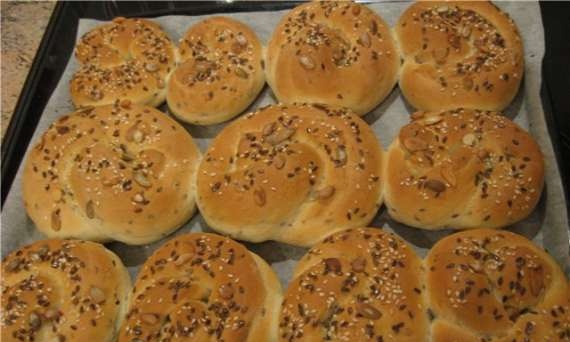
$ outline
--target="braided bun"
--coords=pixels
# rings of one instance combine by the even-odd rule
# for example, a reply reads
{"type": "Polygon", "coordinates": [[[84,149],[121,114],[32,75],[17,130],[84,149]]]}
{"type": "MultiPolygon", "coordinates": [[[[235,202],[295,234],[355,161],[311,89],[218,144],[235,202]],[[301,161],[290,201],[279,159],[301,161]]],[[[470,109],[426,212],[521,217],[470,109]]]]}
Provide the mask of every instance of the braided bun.
{"type": "Polygon", "coordinates": [[[1,279],[2,295],[1,340],[5,342],[14,341],[90,341],[109,342],[114,341],[127,306],[129,292],[131,284],[128,272],[117,256],[99,244],[83,241],[45,240],[33,243],[9,254],[2,262],[2,275],[1,279]]]}
{"type": "Polygon", "coordinates": [[[532,212],[540,197],[544,180],[544,163],[542,154],[537,144],[530,135],[514,123],[498,113],[464,109],[432,112],[418,112],[413,115],[413,121],[401,129],[399,134],[389,148],[386,159],[384,195],[389,214],[396,220],[408,225],[424,229],[495,227],[503,227],[523,219],[532,212]]]}
{"type": "Polygon", "coordinates": [[[194,186],[195,174],[200,157],[200,153],[189,134],[175,121],[154,108],[135,105],[123,101],[114,105],[86,108],[62,117],[51,125],[30,153],[26,162],[23,179],[23,194],[26,210],[40,231],[51,237],[67,238],[71,237],[98,241],[117,240],[131,244],[142,244],[157,240],[173,231],[187,221],[195,210],[194,186]]]}
{"type": "Polygon", "coordinates": [[[269,106],[245,116],[227,126],[212,142],[198,171],[197,185],[198,193],[197,203],[206,222],[214,229],[239,239],[257,242],[270,239],[303,246],[310,246],[335,230],[361,226],[371,221],[382,201],[380,180],[382,152],[378,141],[370,127],[357,116],[348,110],[318,105],[297,104],[269,106]]]}
{"type": "Polygon", "coordinates": [[[566,341],[570,338],[570,287],[564,273],[550,256],[524,237],[505,231],[478,229],[453,234],[442,239],[431,249],[423,261],[417,257],[408,245],[392,234],[368,227],[337,232],[313,247],[299,262],[294,272],[294,278],[286,291],[281,309],[279,332],[282,341],[376,341],[495,342],[566,341]]]}
{"type": "Polygon", "coordinates": [[[275,30],[267,48],[267,63],[266,76],[269,84],[278,100],[285,103],[300,102],[310,102],[323,103],[350,108],[359,115],[363,115],[370,111],[389,95],[397,80],[400,58],[389,27],[381,17],[367,7],[352,2],[332,1],[304,3],[290,11],[281,21],[275,30]]]}
{"type": "Polygon", "coordinates": [[[204,125],[217,123],[230,119],[243,111],[253,102],[263,87],[265,81],[262,65],[262,46],[255,33],[246,25],[233,19],[225,17],[211,17],[200,22],[191,27],[186,33],[180,44],[180,54],[182,62],[177,68],[169,82],[167,100],[171,112],[182,120],[191,123],[204,125]]]}
{"type": "Polygon", "coordinates": [[[431,250],[425,260],[427,294],[433,320],[432,333],[436,341],[543,341],[561,341],[570,339],[570,324],[569,289],[567,280],[561,269],[550,256],[524,237],[505,231],[497,231],[486,229],[480,229],[453,234],[439,241],[431,250]]]}
{"type": "Polygon", "coordinates": [[[119,342],[180,340],[197,341],[276,341],[278,306],[281,300],[281,290],[279,281],[271,269],[262,259],[234,241],[214,234],[192,233],[172,239],[156,251],[144,264],[136,281],[128,314],[120,333],[119,342]]]}
{"type": "Polygon", "coordinates": [[[119,99],[126,99],[138,104],[157,106],[164,102],[166,95],[166,85],[177,59],[175,47],[157,23],[143,19],[134,19],[116,18],[111,22],[97,27],[84,35],[76,46],[75,55],[82,66],[73,76],[70,83],[71,97],[75,107],[94,105],[99,106],[113,103],[119,99]]]}
{"type": "Polygon", "coordinates": [[[404,58],[399,84],[403,94],[413,107],[423,110],[451,109],[461,107],[489,110],[502,110],[512,101],[518,91],[524,70],[524,58],[522,42],[515,24],[509,17],[489,1],[448,1],[444,2],[418,1],[408,8],[401,16],[395,28],[396,35],[404,58]]]}
{"type": "Polygon", "coordinates": [[[373,228],[347,230],[334,234],[312,248],[300,261],[296,267],[294,278],[286,292],[282,306],[279,326],[281,341],[413,341],[422,341],[428,334],[428,322],[423,301],[421,281],[418,276],[421,272],[421,260],[406,243],[396,236],[373,228]]]}

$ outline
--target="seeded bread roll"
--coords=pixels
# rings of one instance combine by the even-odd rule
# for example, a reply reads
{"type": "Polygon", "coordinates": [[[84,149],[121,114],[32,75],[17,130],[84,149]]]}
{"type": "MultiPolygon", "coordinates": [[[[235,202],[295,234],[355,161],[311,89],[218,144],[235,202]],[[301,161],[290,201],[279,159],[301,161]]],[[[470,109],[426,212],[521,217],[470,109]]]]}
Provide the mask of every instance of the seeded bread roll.
{"type": "Polygon", "coordinates": [[[425,260],[427,297],[433,322],[432,329],[432,341],[499,341],[503,342],[544,341],[567,341],[570,337],[568,329],[570,325],[569,289],[566,277],[554,260],[546,253],[524,237],[505,231],[480,229],[453,234],[439,241],[431,250],[425,260]]]}
{"type": "Polygon", "coordinates": [[[117,256],[99,244],[83,241],[45,240],[33,243],[9,254],[2,262],[1,286],[2,290],[1,340],[5,342],[20,341],[63,341],[72,342],[91,341],[114,342],[126,310],[131,283],[128,272],[117,256]]]}
{"type": "Polygon", "coordinates": [[[146,341],[246,341],[277,341],[277,325],[279,304],[282,298],[280,283],[271,268],[260,258],[235,241],[214,234],[192,233],[183,235],[169,241],[155,252],[142,267],[134,287],[128,314],[120,332],[119,342],[146,341]]]}
{"type": "Polygon", "coordinates": [[[384,191],[385,201],[389,214],[396,220],[411,226],[426,229],[441,229],[445,228],[462,229],[481,227],[495,228],[507,226],[525,218],[533,211],[541,195],[544,181],[544,165],[542,153],[533,138],[525,131],[508,119],[495,112],[461,109],[447,111],[414,113],[410,124],[403,127],[387,152],[384,174],[385,184],[384,191]]]}
{"type": "Polygon", "coordinates": [[[183,127],[163,113],[151,107],[134,105],[125,100],[119,104],[97,107],[88,107],[62,117],[52,124],[29,154],[24,171],[23,182],[23,197],[27,212],[40,231],[50,237],[71,238],[100,241],[116,240],[131,244],[143,244],[160,239],[186,222],[192,215],[195,209],[195,176],[200,157],[200,153],[190,136],[183,127]]]}
{"type": "Polygon", "coordinates": [[[255,33],[246,25],[233,19],[225,17],[211,17],[192,26],[186,33],[180,43],[179,52],[182,63],[178,66],[169,82],[167,100],[171,112],[182,120],[194,124],[207,125],[225,121],[243,112],[255,99],[263,87],[265,80],[262,57],[262,46],[255,33]]]}
{"type": "Polygon", "coordinates": [[[275,30],[268,45],[266,78],[278,100],[285,103],[300,102],[324,103],[350,108],[359,115],[363,115],[370,111],[386,98],[393,88],[397,80],[400,63],[400,57],[390,29],[383,19],[367,7],[351,2],[310,2],[296,7],[283,18],[275,30]]]}
{"type": "Polygon", "coordinates": [[[508,106],[517,93],[524,71],[524,56],[522,42],[513,20],[490,2],[482,1],[451,1],[447,2],[419,1],[408,8],[400,18],[395,28],[396,34],[404,59],[399,82],[400,89],[411,105],[418,109],[425,110],[453,109],[459,107],[489,110],[501,110],[508,106]]]}
{"type": "Polygon", "coordinates": [[[275,240],[301,246],[310,246],[335,231],[367,224],[372,220],[382,202],[380,173],[382,160],[382,152],[378,140],[369,126],[356,115],[347,110],[321,105],[298,104],[269,106],[247,115],[227,126],[212,142],[199,168],[197,179],[197,201],[199,209],[208,225],[218,231],[239,239],[256,242],[268,240],[275,240]]]}
{"type": "Polygon", "coordinates": [[[85,34],[76,46],[75,55],[81,66],[71,79],[70,88],[72,101],[76,107],[93,105],[97,106],[111,104],[118,99],[128,99],[134,103],[157,106],[164,102],[166,95],[166,85],[177,59],[175,47],[166,34],[159,25],[151,21],[143,19],[127,19],[120,17],[109,23],[99,26],[85,34]]]}
{"type": "Polygon", "coordinates": [[[303,257],[295,268],[294,277],[287,290],[282,305],[279,325],[281,341],[302,341],[306,342],[335,341],[423,341],[428,334],[428,322],[422,294],[421,271],[421,260],[408,245],[395,235],[371,228],[359,228],[336,233],[315,246],[303,257]]]}

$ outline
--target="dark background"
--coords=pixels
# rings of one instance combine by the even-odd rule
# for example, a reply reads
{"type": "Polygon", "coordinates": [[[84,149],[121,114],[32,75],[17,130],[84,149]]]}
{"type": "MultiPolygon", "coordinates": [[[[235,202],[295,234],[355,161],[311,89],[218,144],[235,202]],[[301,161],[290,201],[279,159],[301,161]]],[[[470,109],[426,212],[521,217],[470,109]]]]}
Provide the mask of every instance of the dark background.
{"type": "MultiPolygon", "coordinates": [[[[549,123],[551,136],[556,150],[561,173],[566,186],[566,198],[570,201],[570,194],[569,190],[570,184],[570,2],[540,2],[545,32],[546,53],[543,62],[543,83],[541,93],[545,111],[545,115],[549,123]]],[[[566,210],[570,213],[570,208],[566,210]]]]}
{"type": "MultiPolygon", "coordinates": [[[[292,7],[294,1],[272,2],[241,2],[227,3],[219,1],[213,2],[180,2],[176,1],[150,2],[88,2],[78,1],[76,2],[59,2],[55,8],[33,63],[14,112],[13,117],[2,143],[2,156],[1,175],[2,179],[1,198],[3,204],[36,125],[51,94],[56,85],[73,50],[78,22],[79,18],[89,18],[109,20],[118,15],[132,16],[156,16],[172,14],[198,15],[203,14],[255,10],[274,10],[292,7]]],[[[566,197],[570,199],[569,185],[570,179],[570,2],[558,2],[550,1],[540,3],[545,31],[546,52],[543,62],[543,82],[541,92],[545,113],[561,173],[566,186],[566,197]]]]}

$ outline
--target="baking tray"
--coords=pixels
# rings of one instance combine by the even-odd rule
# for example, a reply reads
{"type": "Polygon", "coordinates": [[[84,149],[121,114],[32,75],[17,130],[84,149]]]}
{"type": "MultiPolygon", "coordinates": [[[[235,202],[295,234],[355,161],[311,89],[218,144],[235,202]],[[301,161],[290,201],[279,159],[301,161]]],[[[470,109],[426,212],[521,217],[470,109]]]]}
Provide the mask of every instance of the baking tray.
{"type": "MultiPolygon", "coordinates": [[[[168,2],[59,2],[55,8],[22,91],[2,145],[2,207],[39,119],[52,93],[56,86],[69,59],[72,55],[79,19],[84,18],[109,20],[116,16],[139,17],[153,17],[167,15],[196,15],[233,12],[283,10],[294,6],[299,2],[293,1],[267,2],[230,2],[220,1],[198,2],[168,2]]],[[[563,161],[568,162],[568,158],[561,158],[568,153],[565,137],[570,136],[569,132],[556,129],[560,126],[561,118],[568,120],[569,116],[561,117],[560,112],[560,92],[551,92],[560,89],[560,85],[549,80],[549,76],[556,76],[560,77],[560,73],[544,72],[541,92],[541,96],[549,131],[559,165],[563,161]]],[[[550,6],[542,3],[543,22],[545,23],[545,34],[549,34],[546,41],[557,32],[561,37],[565,31],[561,25],[548,30],[548,24],[554,21],[549,16],[563,12],[558,10],[544,10],[550,6]]],[[[542,63],[543,71],[552,69],[553,53],[547,44],[545,57],[542,63]]],[[[559,169],[564,181],[568,182],[569,169],[559,169]]],[[[568,183],[565,183],[565,192],[568,199],[568,183]]]]}

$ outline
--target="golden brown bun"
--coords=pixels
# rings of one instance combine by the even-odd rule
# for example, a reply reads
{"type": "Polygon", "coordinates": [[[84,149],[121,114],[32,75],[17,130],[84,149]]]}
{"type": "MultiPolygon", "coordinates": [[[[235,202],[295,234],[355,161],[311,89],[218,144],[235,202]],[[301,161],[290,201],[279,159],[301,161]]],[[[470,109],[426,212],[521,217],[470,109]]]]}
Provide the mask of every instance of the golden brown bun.
{"type": "Polygon", "coordinates": [[[129,275],[119,258],[101,245],[91,242],[68,240],[45,240],[36,242],[11,253],[2,262],[1,286],[2,290],[1,340],[5,342],[28,341],[64,341],[69,342],[92,341],[109,342],[114,341],[127,308],[128,297],[131,286],[129,275]]]}
{"type": "Polygon", "coordinates": [[[380,173],[382,160],[382,151],[375,135],[368,125],[356,115],[347,110],[321,105],[294,104],[269,106],[247,115],[226,126],[211,144],[199,168],[197,179],[197,201],[200,211],[209,226],[218,231],[243,240],[257,242],[271,239],[301,246],[310,246],[334,231],[369,224],[382,202],[380,173]]]}
{"type": "Polygon", "coordinates": [[[201,233],[190,233],[178,237],[169,241],[154,253],[143,266],[134,287],[126,320],[121,328],[119,342],[131,342],[137,339],[141,341],[214,341],[277,341],[278,308],[282,298],[280,283],[270,267],[260,258],[238,243],[218,235],[201,233]]]}
{"type": "Polygon", "coordinates": [[[66,238],[70,237],[98,241],[117,240],[131,244],[142,244],[157,240],[175,230],[191,217],[195,209],[195,176],[200,157],[200,153],[189,134],[176,122],[163,113],[151,107],[134,105],[124,101],[120,104],[83,109],[62,117],[52,124],[29,154],[24,171],[23,182],[23,195],[26,209],[39,230],[50,237],[66,238]]]}
{"type": "Polygon", "coordinates": [[[522,42],[513,20],[490,2],[482,1],[455,1],[445,2],[421,1],[415,3],[406,10],[400,18],[395,28],[396,34],[404,59],[399,82],[400,90],[413,107],[423,110],[451,109],[460,107],[490,110],[501,110],[508,106],[518,91],[524,70],[524,58],[522,42]]]}
{"type": "Polygon", "coordinates": [[[300,261],[296,267],[294,278],[287,289],[282,306],[279,325],[281,341],[392,341],[403,341],[416,342],[424,340],[428,333],[428,323],[420,278],[421,270],[421,260],[407,244],[395,235],[372,228],[359,228],[336,233],[313,247],[300,261]]]}
{"type": "Polygon", "coordinates": [[[506,226],[523,219],[532,212],[540,197],[544,181],[544,163],[542,154],[537,144],[528,133],[500,113],[463,109],[446,111],[414,113],[412,122],[401,129],[398,137],[393,141],[387,153],[384,174],[385,183],[384,194],[389,213],[394,219],[408,225],[424,229],[439,229],[446,228],[461,229],[481,227],[493,228],[506,226]]]}
{"type": "Polygon", "coordinates": [[[246,25],[233,19],[225,17],[211,17],[194,25],[187,31],[180,44],[179,51],[181,62],[173,74],[169,82],[167,100],[171,112],[182,120],[190,123],[204,125],[218,123],[229,119],[244,111],[255,99],[263,87],[265,80],[262,64],[262,46],[255,33],[246,25]]]}
{"type": "Polygon", "coordinates": [[[569,340],[568,329],[570,323],[569,306],[569,289],[566,277],[555,261],[545,252],[524,237],[505,231],[498,231],[487,229],[479,229],[453,234],[439,241],[431,250],[425,260],[426,278],[426,288],[431,315],[435,322],[431,329],[435,342],[452,341],[558,341],[569,340]]]}
{"type": "Polygon", "coordinates": [[[350,2],[312,2],[301,5],[290,11],[281,21],[275,30],[267,48],[267,61],[266,78],[278,100],[285,103],[300,102],[325,103],[349,108],[360,115],[364,115],[380,103],[392,90],[397,80],[400,63],[400,57],[390,29],[383,19],[367,7],[350,2]]]}
{"type": "Polygon", "coordinates": [[[76,46],[75,55],[82,66],[73,76],[70,83],[71,98],[76,107],[92,105],[99,106],[113,103],[118,99],[128,99],[134,103],[157,106],[164,102],[166,95],[166,87],[170,74],[173,70],[177,59],[175,47],[166,34],[159,25],[151,21],[143,19],[127,19],[119,17],[108,23],[97,27],[84,35],[76,46]]]}

